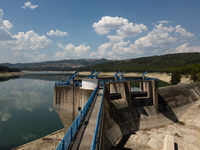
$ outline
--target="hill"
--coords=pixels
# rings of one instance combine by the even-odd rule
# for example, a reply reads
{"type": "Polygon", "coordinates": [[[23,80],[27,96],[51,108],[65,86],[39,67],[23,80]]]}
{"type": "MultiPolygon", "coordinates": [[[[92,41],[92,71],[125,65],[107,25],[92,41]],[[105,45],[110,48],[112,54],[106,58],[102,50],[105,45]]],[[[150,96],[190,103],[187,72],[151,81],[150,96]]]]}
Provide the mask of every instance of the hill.
{"type": "Polygon", "coordinates": [[[6,66],[0,66],[0,72],[20,72],[20,70],[16,68],[10,68],[6,66]]]}
{"type": "Polygon", "coordinates": [[[6,66],[12,68],[19,68],[20,70],[27,71],[65,71],[76,70],[73,68],[82,67],[83,67],[95,65],[101,63],[109,62],[113,60],[103,59],[71,59],[69,60],[52,61],[29,63],[20,63],[14,64],[6,63],[0,64],[2,66],[6,66]]]}
{"type": "Polygon", "coordinates": [[[7,66],[11,68],[19,68],[20,70],[27,71],[71,71],[75,70],[86,71],[96,70],[107,71],[117,71],[119,70],[129,72],[146,72],[144,71],[153,72],[172,72],[176,70],[183,74],[189,74],[193,71],[196,73],[200,72],[200,53],[179,53],[177,54],[170,54],[158,56],[144,57],[124,60],[120,60],[116,61],[104,59],[74,59],[66,60],[54,61],[50,61],[34,63],[24,63],[12,64],[8,63],[0,64],[0,65],[5,66],[7,66]]]}
{"type": "MultiPolygon", "coordinates": [[[[129,72],[146,72],[144,71],[153,72],[172,72],[175,70],[179,70],[181,74],[182,73],[189,74],[192,72],[190,71],[195,71],[196,73],[200,72],[200,53],[180,53],[176,54],[170,54],[158,56],[145,57],[116,61],[99,64],[95,65],[91,68],[95,68],[96,70],[107,71],[117,71],[119,70],[129,72]]],[[[82,71],[86,70],[90,70],[89,66],[84,68],[76,68],[82,71]]]]}

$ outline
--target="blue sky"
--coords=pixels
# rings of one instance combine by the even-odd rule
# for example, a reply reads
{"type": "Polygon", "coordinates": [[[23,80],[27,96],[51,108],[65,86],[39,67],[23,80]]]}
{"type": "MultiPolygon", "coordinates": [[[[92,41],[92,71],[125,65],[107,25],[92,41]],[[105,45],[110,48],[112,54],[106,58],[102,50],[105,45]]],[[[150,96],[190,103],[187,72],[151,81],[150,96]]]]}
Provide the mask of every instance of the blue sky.
{"type": "Polygon", "coordinates": [[[118,59],[127,59],[147,56],[160,55],[172,53],[195,52],[200,52],[200,32],[199,28],[200,18],[200,0],[194,0],[143,0],[139,1],[133,0],[103,0],[99,1],[91,0],[36,0],[32,1],[18,0],[0,0],[0,63],[15,63],[36,62],[56,60],[69,59],[91,58],[95,59],[99,58],[118,59]]]}

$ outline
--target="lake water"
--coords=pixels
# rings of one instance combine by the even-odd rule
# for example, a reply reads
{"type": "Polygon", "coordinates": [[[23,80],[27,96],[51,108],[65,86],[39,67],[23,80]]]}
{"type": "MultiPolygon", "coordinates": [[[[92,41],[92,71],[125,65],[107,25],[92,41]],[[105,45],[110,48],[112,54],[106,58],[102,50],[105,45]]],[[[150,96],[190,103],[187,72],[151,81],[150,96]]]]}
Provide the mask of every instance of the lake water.
{"type": "Polygon", "coordinates": [[[67,74],[47,74],[42,73],[37,74],[22,76],[16,79],[12,79],[4,82],[0,82],[0,150],[9,149],[26,143],[37,139],[63,128],[63,125],[58,115],[55,110],[53,105],[53,101],[54,87],[55,81],[60,81],[68,79],[71,76],[67,74]]]}

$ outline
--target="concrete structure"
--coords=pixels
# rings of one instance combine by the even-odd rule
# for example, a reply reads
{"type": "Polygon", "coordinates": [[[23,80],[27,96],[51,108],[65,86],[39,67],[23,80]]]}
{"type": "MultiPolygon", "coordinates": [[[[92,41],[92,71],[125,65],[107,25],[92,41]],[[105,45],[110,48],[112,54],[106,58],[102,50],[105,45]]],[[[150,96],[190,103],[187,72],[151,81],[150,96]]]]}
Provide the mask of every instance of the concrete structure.
{"type": "MultiPolygon", "coordinates": [[[[112,100],[110,100],[110,104],[107,104],[105,112],[106,114],[104,119],[105,125],[105,149],[110,149],[123,137],[141,129],[148,129],[156,127],[162,126],[178,121],[181,116],[192,106],[194,101],[200,100],[200,82],[195,83],[187,84],[173,86],[163,87],[158,89],[158,99],[157,103],[154,103],[153,99],[145,97],[135,97],[133,92],[131,95],[131,108],[128,98],[124,98],[112,100]]],[[[107,100],[110,97],[106,95],[107,100]]]]}
{"type": "Polygon", "coordinates": [[[91,94],[94,90],[90,89],[84,89],[79,87],[63,86],[55,86],[54,89],[54,107],[60,118],[64,126],[64,132],[66,133],[69,128],[78,114],[78,107],[83,107],[87,101],[91,94]]]}
{"type": "Polygon", "coordinates": [[[174,150],[174,137],[171,135],[166,135],[164,139],[164,143],[163,150],[174,150]]]}
{"type": "MultiPolygon", "coordinates": [[[[143,129],[147,129],[162,126],[178,121],[181,116],[191,107],[194,102],[200,99],[200,82],[188,84],[180,85],[158,88],[158,82],[157,80],[144,77],[126,77],[124,81],[120,81],[113,77],[109,78],[108,77],[104,78],[97,78],[100,82],[105,84],[104,95],[105,102],[104,119],[103,128],[102,145],[103,149],[110,149],[125,136],[130,134],[138,130],[143,129]],[[138,83],[140,86],[140,90],[136,91],[131,91],[131,83],[138,83]]],[[[63,86],[55,87],[54,96],[54,104],[62,104],[65,100],[68,104],[68,108],[74,111],[78,106],[82,107],[85,102],[89,97],[92,92],[88,87],[88,84],[93,83],[88,80],[84,80],[87,82],[81,84],[87,89],[79,87],[65,87],[63,86]],[[72,102],[71,100],[73,96],[74,97],[72,102]],[[89,81],[90,83],[86,83],[89,81]]],[[[97,82],[94,80],[95,84],[97,82]]],[[[86,139],[82,139],[83,141],[86,139]]]]}

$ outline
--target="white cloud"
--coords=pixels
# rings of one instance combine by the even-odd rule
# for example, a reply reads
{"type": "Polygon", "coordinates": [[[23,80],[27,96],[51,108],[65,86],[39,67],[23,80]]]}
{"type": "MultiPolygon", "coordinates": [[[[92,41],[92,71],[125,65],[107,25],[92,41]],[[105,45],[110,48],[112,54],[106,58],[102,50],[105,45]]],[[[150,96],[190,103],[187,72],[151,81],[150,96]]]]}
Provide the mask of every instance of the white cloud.
{"type": "Polygon", "coordinates": [[[26,59],[30,61],[44,61],[49,60],[49,59],[46,54],[41,54],[37,56],[31,55],[27,53],[20,52],[18,51],[19,52],[14,52],[13,55],[17,57],[21,57],[22,59],[26,59]]]}
{"type": "Polygon", "coordinates": [[[189,37],[194,37],[194,34],[191,33],[186,31],[184,28],[181,28],[181,25],[178,25],[174,28],[176,29],[175,33],[180,33],[182,37],[188,38],[189,37]]]}
{"type": "Polygon", "coordinates": [[[105,43],[100,46],[99,47],[97,52],[95,52],[97,53],[93,52],[89,55],[92,57],[99,57],[97,58],[107,57],[107,49],[111,47],[112,45],[112,43],[108,42],[109,43],[105,43]]]}
{"type": "Polygon", "coordinates": [[[176,38],[174,38],[169,36],[169,32],[173,32],[174,30],[174,29],[171,25],[168,29],[168,27],[163,27],[163,25],[161,24],[157,25],[155,25],[155,28],[145,36],[140,38],[137,40],[136,40],[134,44],[138,46],[139,47],[148,48],[157,47],[161,45],[170,45],[178,39],[176,38]]]}
{"type": "Polygon", "coordinates": [[[49,39],[46,39],[48,38],[44,35],[40,36],[32,30],[28,31],[26,33],[22,32],[18,32],[18,34],[15,34],[15,35],[11,37],[17,40],[11,41],[5,41],[4,43],[0,43],[4,46],[7,47],[11,47],[11,50],[27,50],[31,49],[32,50],[36,50],[44,48],[50,45],[53,42],[49,39]]]}
{"type": "Polygon", "coordinates": [[[148,30],[148,28],[143,24],[134,24],[133,26],[133,23],[128,21],[128,20],[121,17],[116,17],[104,16],[96,23],[95,23],[92,25],[96,32],[101,35],[107,34],[113,29],[117,29],[116,33],[123,38],[135,36],[139,34],[144,30],[148,30]]]}
{"type": "Polygon", "coordinates": [[[24,8],[23,9],[27,8],[34,9],[38,7],[38,5],[31,5],[31,2],[27,2],[23,4],[25,5],[20,7],[24,8]]]}
{"type": "Polygon", "coordinates": [[[171,21],[166,21],[162,20],[157,22],[160,24],[165,23],[171,23],[171,21]]]}
{"type": "Polygon", "coordinates": [[[59,31],[57,28],[56,31],[52,30],[49,32],[47,32],[47,35],[54,36],[67,36],[69,34],[67,32],[59,31]]]}
{"type": "MultiPolygon", "coordinates": [[[[121,59],[126,57],[130,57],[131,54],[153,53],[157,53],[156,52],[160,53],[164,52],[169,49],[169,47],[178,39],[173,37],[172,38],[169,34],[170,32],[174,32],[174,28],[172,26],[168,27],[165,27],[161,24],[157,25],[155,25],[155,28],[145,36],[138,39],[132,44],[129,40],[127,42],[122,40],[117,43],[114,44],[110,42],[108,47],[108,43],[102,44],[96,54],[98,54],[98,56],[107,56],[110,58],[116,58],[121,59]],[[108,48],[112,46],[112,50],[111,48],[110,52],[108,48]]],[[[91,54],[94,55],[94,54],[95,53],[91,54]]]]}
{"type": "Polygon", "coordinates": [[[174,49],[176,50],[173,52],[177,53],[190,52],[191,50],[192,49],[188,48],[188,44],[190,43],[186,43],[182,45],[174,49]]]}
{"type": "Polygon", "coordinates": [[[130,43],[130,41],[124,42],[122,39],[120,42],[115,44],[112,48],[113,52],[120,54],[123,54],[129,51],[130,51],[128,47],[123,47],[126,46],[130,43]]]}
{"type": "Polygon", "coordinates": [[[152,55],[152,53],[162,54],[171,51],[190,51],[194,49],[188,50],[186,46],[184,48],[184,45],[178,49],[175,50],[174,45],[175,41],[179,42],[184,40],[178,40],[179,37],[175,35],[179,32],[182,37],[194,37],[194,34],[188,32],[178,24],[176,27],[168,26],[168,27],[162,25],[171,22],[171,21],[160,20],[158,25],[154,25],[153,31],[148,32],[148,34],[134,41],[134,43],[131,43],[131,39],[126,41],[123,39],[136,36],[144,31],[149,29],[142,23],[138,24],[130,22],[126,19],[118,17],[103,16],[100,21],[93,23],[93,27],[97,33],[101,35],[108,34],[113,30],[117,32],[115,35],[107,35],[109,42],[103,43],[105,44],[100,45],[97,52],[93,52],[89,55],[92,57],[103,58],[101,57],[107,58],[118,59],[131,58],[131,56],[144,55],[152,55]]]}
{"type": "Polygon", "coordinates": [[[83,44],[76,47],[72,44],[71,43],[65,46],[64,46],[60,43],[56,44],[59,45],[57,46],[61,48],[65,51],[61,51],[63,52],[58,51],[55,53],[54,58],[58,59],[69,58],[73,57],[74,58],[78,57],[85,58],[89,57],[89,55],[88,55],[90,52],[90,46],[86,46],[83,44]]]}
{"type": "Polygon", "coordinates": [[[105,16],[100,19],[98,23],[95,23],[92,25],[96,32],[101,35],[106,34],[108,34],[112,28],[113,29],[119,28],[119,27],[124,25],[124,21],[125,22],[129,21],[126,19],[121,18],[123,17],[118,18],[120,17],[115,17],[105,16]]]}
{"type": "Polygon", "coordinates": [[[2,19],[3,15],[3,11],[4,10],[0,9],[0,41],[13,40],[14,40],[13,37],[12,38],[10,31],[9,33],[10,29],[14,26],[7,20],[4,20],[2,19]]]}
{"type": "Polygon", "coordinates": [[[125,22],[125,25],[120,27],[117,31],[116,31],[118,35],[125,38],[126,37],[131,37],[136,36],[141,33],[142,33],[143,30],[148,30],[148,28],[143,24],[137,24],[133,25],[133,23],[131,23],[125,22]]]}
{"type": "Polygon", "coordinates": [[[166,51],[169,53],[181,53],[196,52],[200,52],[200,46],[192,47],[188,47],[189,43],[188,42],[184,44],[183,44],[176,48],[171,50],[172,51],[166,51]]]}

